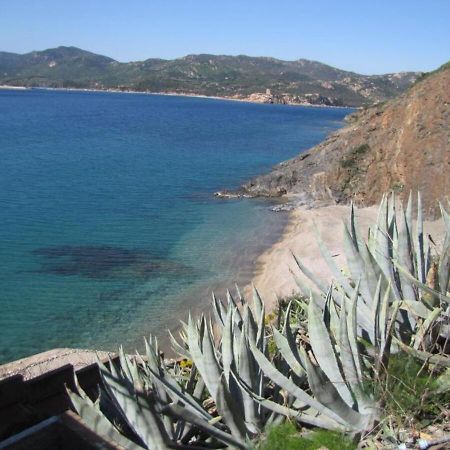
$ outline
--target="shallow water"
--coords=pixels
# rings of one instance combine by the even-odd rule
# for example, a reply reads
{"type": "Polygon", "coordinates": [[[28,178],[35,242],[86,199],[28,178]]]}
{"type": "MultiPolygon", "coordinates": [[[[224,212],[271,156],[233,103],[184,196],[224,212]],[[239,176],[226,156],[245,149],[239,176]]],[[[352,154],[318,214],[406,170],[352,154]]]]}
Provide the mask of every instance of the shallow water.
{"type": "Polygon", "coordinates": [[[286,215],[270,213],[267,202],[258,200],[219,200],[211,195],[216,190],[236,187],[247,179],[317,143],[329,132],[339,127],[349,110],[262,105],[194,98],[123,94],[32,90],[28,91],[0,91],[0,363],[55,347],[83,347],[115,349],[119,342],[132,349],[145,333],[158,333],[187,314],[188,307],[207,304],[212,287],[222,293],[225,285],[248,282],[257,255],[279,237],[286,220],[286,215]]]}

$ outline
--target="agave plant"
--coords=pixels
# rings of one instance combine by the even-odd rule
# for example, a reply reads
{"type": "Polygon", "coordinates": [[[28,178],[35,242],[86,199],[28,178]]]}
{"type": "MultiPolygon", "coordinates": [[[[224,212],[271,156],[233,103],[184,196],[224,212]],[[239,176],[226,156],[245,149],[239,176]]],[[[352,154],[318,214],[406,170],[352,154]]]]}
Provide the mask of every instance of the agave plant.
{"type": "Polygon", "coordinates": [[[378,416],[374,401],[365,394],[362,385],[364,373],[356,338],[357,287],[349,311],[341,308],[339,316],[329,297],[324,316],[321,309],[311,297],[308,308],[310,352],[296,343],[287,311],[283,334],[273,327],[273,335],[280,352],[279,359],[268,360],[264,304],[255,288],[253,310],[241,296],[238,307],[230,293],[226,305],[214,297],[213,306],[217,320],[214,324],[202,317],[196,322],[191,318],[184,326],[181,345],[173,338],[174,349],[192,361],[193,365],[187,377],[175,364],[170,371],[159,354],[156,341],[146,342],[146,356],[129,357],[119,350],[120,363],[117,368],[111,361],[108,368],[99,361],[104,387],[97,402],[92,402],[80,389],[78,394],[68,392],[79,415],[98,433],[114,440],[127,448],[187,448],[220,447],[220,443],[237,448],[247,448],[250,440],[260,434],[266,426],[288,417],[304,425],[355,432],[370,431],[378,416]],[[208,399],[208,411],[205,405],[204,398],[208,399]],[[334,320],[326,320],[328,314],[334,320]]]}
{"type": "MultiPolygon", "coordinates": [[[[269,423],[283,417],[288,417],[304,425],[340,430],[346,430],[356,433],[371,430],[378,416],[375,402],[364,392],[363,385],[364,369],[361,364],[356,332],[357,286],[347,313],[344,302],[339,316],[330,296],[324,308],[325,315],[311,296],[308,309],[308,324],[311,352],[297,345],[289,320],[290,315],[288,307],[283,334],[275,327],[271,330],[282,357],[270,360],[267,355],[264,322],[264,305],[256,289],[253,290],[254,312],[241,296],[242,312],[229,293],[227,306],[214,297],[213,304],[217,322],[215,327],[207,326],[204,317],[196,327],[190,319],[183,335],[183,346],[174,341],[180,353],[189,352],[189,356],[204,379],[210,393],[215,400],[219,413],[223,416],[233,435],[241,440],[254,437],[269,423]],[[226,415],[234,411],[233,421],[240,420],[242,424],[235,423],[226,415]],[[327,321],[325,317],[332,314],[333,321],[327,321]],[[331,322],[338,327],[333,332],[331,322]]],[[[379,326],[377,332],[386,349],[386,329],[379,326]]],[[[385,313],[386,298],[377,319],[385,313]]]]}
{"type": "Polygon", "coordinates": [[[268,425],[288,417],[303,425],[350,432],[356,435],[370,431],[379,419],[378,403],[365,389],[365,379],[377,377],[386,363],[394,340],[416,355],[444,364],[449,363],[446,355],[429,355],[431,337],[439,338],[443,333],[443,325],[448,316],[450,299],[447,294],[450,258],[450,219],[442,207],[447,233],[441,254],[433,260],[429,245],[423,238],[423,223],[419,197],[417,224],[413,229],[411,198],[405,211],[386,197],[382,201],[376,226],[370,229],[367,243],[360,235],[352,208],[349,228],[345,227],[344,246],[350,273],[349,278],[337,267],[323,242],[318,238],[322,253],[335,275],[336,283],[330,287],[311,273],[297,258],[297,264],[319,289],[310,293],[308,301],[299,301],[288,306],[282,328],[268,327],[265,321],[265,307],[257,290],[253,288],[253,306],[248,305],[237,288],[237,302],[228,291],[226,303],[213,296],[214,321],[202,317],[196,321],[189,317],[180,334],[180,343],[170,334],[174,350],[192,362],[192,367],[184,372],[176,363],[171,367],[161,358],[156,340],[146,341],[146,355],[130,357],[119,351],[120,365],[109,364],[109,368],[99,362],[103,383],[99,399],[93,403],[80,389],[78,394],[70,393],[75,409],[98,433],[128,448],[219,448],[227,445],[243,449],[268,425]],[[270,337],[277,350],[271,357],[267,343],[270,337]],[[291,322],[291,317],[306,318],[305,323],[291,322]],[[293,306],[300,308],[300,314],[292,315],[293,306]],[[303,338],[299,339],[299,326],[303,324],[303,338]]]}
{"type": "Polygon", "coordinates": [[[292,405],[282,411],[279,405],[270,400],[254,397],[256,401],[268,409],[284,414],[303,424],[317,426],[324,428],[358,433],[370,431],[379,417],[376,402],[365,393],[364,384],[366,370],[361,360],[361,353],[357,341],[356,327],[357,289],[350,303],[343,300],[339,315],[334,301],[329,297],[324,305],[317,305],[317,299],[311,296],[308,307],[308,329],[309,349],[295,338],[296,331],[292,327],[290,321],[290,305],[287,312],[283,332],[273,328],[274,338],[283,360],[287,363],[289,370],[284,372],[278,370],[256,346],[251,346],[252,353],[266,376],[293,399],[292,405]]]}
{"type": "Polygon", "coordinates": [[[126,356],[121,348],[119,352],[120,362],[117,368],[111,360],[108,368],[99,360],[100,371],[103,383],[99,398],[94,402],[78,387],[78,393],[68,392],[74,407],[86,424],[98,434],[119,444],[128,449],[143,448],[160,450],[170,448],[178,449],[189,448],[221,448],[227,445],[243,449],[247,446],[234,438],[219,421],[204,409],[201,404],[201,399],[205,386],[203,380],[198,378],[195,370],[192,370],[187,378],[175,365],[170,372],[158,351],[157,341],[146,342],[146,358],[126,356]]]}
{"type": "MultiPolygon", "coordinates": [[[[432,239],[424,239],[422,207],[419,193],[417,208],[417,218],[414,224],[412,218],[412,199],[410,195],[406,210],[391,197],[384,196],[380,206],[376,225],[370,228],[367,242],[363,239],[357,225],[353,205],[351,209],[350,224],[344,226],[344,250],[350,277],[345,276],[343,271],[337,266],[322,239],[317,235],[318,245],[336,280],[336,289],[343,293],[345,298],[350,299],[354,284],[359,280],[360,288],[357,318],[359,334],[375,345],[373,311],[379,295],[389,295],[387,320],[395,311],[397,343],[417,356],[438,349],[443,353],[447,352],[449,326],[450,298],[447,292],[450,278],[450,217],[441,205],[441,211],[446,231],[442,247],[434,256],[431,251],[432,239]]],[[[301,271],[314,283],[322,297],[326,295],[328,287],[324,281],[314,275],[296,257],[296,262],[301,271]]],[[[433,357],[435,361],[448,366],[448,358],[433,357]]],[[[305,290],[305,286],[300,282],[301,289],[305,290]]]]}
{"type": "Polygon", "coordinates": [[[264,306],[256,290],[254,290],[254,309],[250,308],[237,289],[241,309],[239,308],[231,294],[227,291],[227,306],[213,295],[213,309],[216,319],[214,324],[203,317],[195,324],[190,316],[187,324],[183,324],[184,330],[181,334],[183,343],[179,344],[172,335],[173,348],[181,354],[191,359],[195,368],[203,380],[220,416],[233,436],[242,443],[259,434],[267,423],[275,420],[275,416],[266,414],[254,401],[251,395],[238,384],[237,379],[242,380],[249,388],[252,393],[262,396],[265,388],[262,373],[259,369],[250,350],[250,342],[264,353],[266,346],[264,318],[265,314],[264,306]]]}

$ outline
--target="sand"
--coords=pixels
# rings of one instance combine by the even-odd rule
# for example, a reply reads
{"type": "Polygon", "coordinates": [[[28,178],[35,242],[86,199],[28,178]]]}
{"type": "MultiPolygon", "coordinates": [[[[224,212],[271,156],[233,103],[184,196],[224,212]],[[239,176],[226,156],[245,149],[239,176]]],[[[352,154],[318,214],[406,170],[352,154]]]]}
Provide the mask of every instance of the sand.
{"type": "MultiPolygon", "coordinates": [[[[300,292],[292,272],[308,285],[309,281],[301,272],[296,265],[292,253],[313,273],[329,283],[333,278],[327,264],[322,257],[317,243],[315,230],[317,230],[336,261],[339,267],[345,268],[346,266],[343,248],[343,237],[344,223],[350,219],[350,206],[328,206],[315,209],[298,208],[290,212],[290,220],[280,241],[274,245],[257,259],[253,281],[269,309],[276,305],[276,298],[282,298],[300,292]]],[[[368,227],[376,222],[378,207],[374,206],[355,210],[358,225],[362,236],[367,236],[368,227]]],[[[444,237],[444,225],[442,219],[432,222],[425,222],[424,227],[426,233],[430,233],[434,241],[439,245],[444,237]]],[[[245,290],[246,297],[250,299],[251,286],[247,286],[245,290]]]]}

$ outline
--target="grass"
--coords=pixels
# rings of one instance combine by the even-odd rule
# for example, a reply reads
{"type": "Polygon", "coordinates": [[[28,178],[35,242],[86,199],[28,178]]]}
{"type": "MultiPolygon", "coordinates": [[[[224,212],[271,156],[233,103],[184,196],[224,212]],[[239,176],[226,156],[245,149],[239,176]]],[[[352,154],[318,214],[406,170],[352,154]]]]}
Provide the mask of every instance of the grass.
{"type": "Polygon", "coordinates": [[[289,421],[285,423],[269,428],[266,437],[254,448],[258,450],[315,450],[324,447],[330,450],[356,450],[356,444],[343,434],[326,430],[320,430],[314,431],[305,436],[299,434],[295,425],[289,421]]]}
{"type": "Polygon", "coordinates": [[[437,374],[432,372],[428,367],[422,365],[416,360],[410,356],[402,352],[391,357],[387,374],[386,387],[389,394],[387,397],[387,406],[396,415],[405,415],[413,418],[421,422],[428,422],[437,416],[441,411],[440,407],[450,404],[450,392],[444,393],[438,393],[438,386],[436,382],[437,374]]]}
{"type": "Polygon", "coordinates": [[[370,382],[372,391],[376,397],[382,399],[384,406],[384,416],[390,418],[397,424],[397,428],[413,425],[417,429],[423,428],[433,423],[438,423],[444,420],[444,412],[450,405],[450,390],[442,392],[438,379],[439,373],[405,353],[401,352],[391,355],[388,368],[382,380],[370,382]]]}

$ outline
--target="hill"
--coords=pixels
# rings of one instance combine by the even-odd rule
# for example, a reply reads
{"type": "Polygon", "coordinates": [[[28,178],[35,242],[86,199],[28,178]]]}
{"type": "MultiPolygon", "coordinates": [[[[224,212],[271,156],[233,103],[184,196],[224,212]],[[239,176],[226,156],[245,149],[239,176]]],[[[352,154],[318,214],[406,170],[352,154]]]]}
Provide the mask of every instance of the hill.
{"type": "Polygon", "coordinates": [[[150,59],[135,62],[121,63],[110,58],[73,47],[59,47],[54,49],[21,54],[0,52],[0,84],[14,86],[128,90],[137,91],[202,95],[248,100],[257,102],[311,104],[342,106],[363,106],[386,100],[404,91],[421,74],[413,72],[368,76],[342,70],[314,61],[302,59],[294,61],[284,61],[273,58],[263,57],[212,55],[189,55],[175,60],[150,59]]]}
{"type": "Polygon", "coordinates": [[[270,173],[256,178],[243,186],[241,193],[253,196],[279,196],[287,193],[297,195],[300,200],[309,203],[345,203],[352,200],[361,205],[367,206],[379,202],[382,193],[393,190],[403,197],[413,190],[422,192],[424,207],[429,215],[434,215],[437,200],[450,200],[450,65],[446,64],[440,69],[425,76],[399,97],[382,104],[367,108],[348,117],[348,126],[330,135],[325,141],[291,160],[280,164],[270,173]]]}

